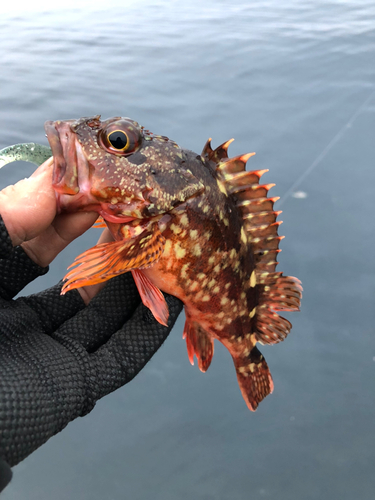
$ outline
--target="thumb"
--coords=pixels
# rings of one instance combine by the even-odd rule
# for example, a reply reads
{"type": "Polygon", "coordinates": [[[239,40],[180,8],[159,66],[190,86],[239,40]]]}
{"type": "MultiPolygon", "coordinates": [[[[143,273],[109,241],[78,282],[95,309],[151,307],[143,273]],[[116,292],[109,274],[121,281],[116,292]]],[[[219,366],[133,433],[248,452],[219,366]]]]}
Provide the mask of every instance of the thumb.
{"type": "Polygon", "coordinates": [[[52,222],[56,214],[56,202],[55,193],[52,187],[52,174],[53,158],[50,158],[39,167],[30,178],[24,179],[13,185],[8,186],[0,192],[0,213],[14,245],[18,245],[33,238],[46,229],[52,222]]]}

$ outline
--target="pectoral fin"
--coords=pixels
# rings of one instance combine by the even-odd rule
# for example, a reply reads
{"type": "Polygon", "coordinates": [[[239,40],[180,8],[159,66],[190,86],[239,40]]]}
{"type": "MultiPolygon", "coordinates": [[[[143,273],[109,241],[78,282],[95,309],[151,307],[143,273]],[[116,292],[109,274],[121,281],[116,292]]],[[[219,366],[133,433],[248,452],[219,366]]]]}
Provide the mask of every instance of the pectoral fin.
{"type": "Polygon", "coordinates": [[[162,235],[157,226],[151,226],[135,238],[107,243],[97,245],[78,256],[75,261],[69,268],[73,268],[65,277],[65,282],[61,293],[63,294],[72,289],[103,282],[113,277],[131,270],[147,267],[156,262],[160,257],[164,249],[165,239],[162,235]]]}
{"type": "Polygon", "coordinates": [[[99,216],[95,223],[94,223],[92,227],[95,228],[106,228],[108,227],[104,220],[101,216],[99,216]]]}

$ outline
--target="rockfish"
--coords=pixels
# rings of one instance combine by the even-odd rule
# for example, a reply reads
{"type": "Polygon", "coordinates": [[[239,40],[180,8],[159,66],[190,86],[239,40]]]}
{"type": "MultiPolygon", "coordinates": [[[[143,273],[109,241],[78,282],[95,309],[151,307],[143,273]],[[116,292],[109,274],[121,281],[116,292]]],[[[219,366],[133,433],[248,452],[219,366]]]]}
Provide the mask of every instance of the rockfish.
{"type": "Polygon", "coordinates": [[[186,340],[189,359],[192,364],[195,354],[200,370],[207,371],[212,359],[215,339],[219,340],[229,351],[233,359],[241,392],[250,410],[255,410],[261,400],[273,391],[273,382],[267,363],[255,344],[274,344],[284,340],[291,328],[290,322],[278,315],[276,311],[295,311],[299,309],[302,288],[299,280],[276,271],[279,242],[277,216],[281,213],[273,210],[275,199],[266,196],[273,184],[259,184],[259,179],[267,170],[245,171],[246,162],[254,153],[228,158],[227,150],[231,140],[213,150],[209,139],[200,155],[180,147],[165,136],[155,135],[128,118],[115,117],[101,122],[100,116],[75,120],[47,122],[45,127],[54,158],[53,186],[57,193],[58,207],[63,211],[97,211],[113,235],[114,241],[95,246],[77,257],[74,268],[67,274],[63,294],[71,289],[105,281],[119,274],[131,271],[143,302],[161,324],[167,324],[168,310],[162,291],[178,297],[184,304],[186,320],[183,336],[186,340]]]}

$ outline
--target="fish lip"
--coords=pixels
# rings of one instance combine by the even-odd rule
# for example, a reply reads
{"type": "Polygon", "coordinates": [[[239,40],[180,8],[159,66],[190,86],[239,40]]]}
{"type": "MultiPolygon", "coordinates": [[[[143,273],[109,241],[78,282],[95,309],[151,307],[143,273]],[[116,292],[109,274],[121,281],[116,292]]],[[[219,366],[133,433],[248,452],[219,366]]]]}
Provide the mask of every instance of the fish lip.
{"type": "Polygon", "coordinates": [[[100,208],[100,204],[91,193],[90,174],[89,163],[75,134],[70,126],[76,122],[73,120],[69,120],[62,122],[46,121],[45,128],[47,138],[51,147],[54,160],[54,165],[52,179],[52,185],[56,193],[56,203],[58,213],[78,210],[99,212],[100,208]]]}
{"type": "Polygon", "coordinates": [[[66,164],[65,160],[62,146],[59,134],[55,126],[55,122],[51,121],[46,121],[44,125],[45,130],[47,138],[51,148],[54,159],[54,166],[52,180],[52,184],[57,186],[61,181],[65,173],[66,169],[66,164]]]}
{"type": "Polygon", "coordinates": [[[73,121],[69,120],[63,122],[55,122],[49,121],[45,123],[45,130],[52,152],[54,159],[54,165],[52,179],[52,184],[55,190],[64,194],[69,194],[73,195],[78,193],[80,189],[78,185],[77,150],[75,137],[71,130],[70,126],[73,121]]]}

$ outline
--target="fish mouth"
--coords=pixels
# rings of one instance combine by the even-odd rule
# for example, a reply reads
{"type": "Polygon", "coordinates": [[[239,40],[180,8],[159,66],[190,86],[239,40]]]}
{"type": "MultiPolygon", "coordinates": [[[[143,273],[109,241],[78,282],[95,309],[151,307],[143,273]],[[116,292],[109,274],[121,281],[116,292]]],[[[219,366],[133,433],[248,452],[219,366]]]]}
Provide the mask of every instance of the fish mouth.
{"type": "Polygon", "coordinates": [[[45,123],[45,129],[48,141],[52,150],[54,161],[52,180],[52,185],[56,193],[58,211],[73,211],[86,209],[84,211],[98,211],[96,208],[98,202],[92,195],[90,191],[90,171],[88,162],[79,143],[72,132],[70,126],[75,121],[71,120],[70,121],[60,122],[49,121],[45,123]]]}
{"type": "MultiPolygon", "coordinates": [[[[76,142],[70,128],[70,122],[55,122],[49,121],[45,123],[46,134],[50,145],[54,159],[54,166],[52,180],[52,184],[55,190],[61,194],[76,195],[80,190],[78,183],[78,171],[76,142]]],[[[85,160],[80,166],[82,171],[81,176],[88,172],[88,164],[85,160]]]]}

